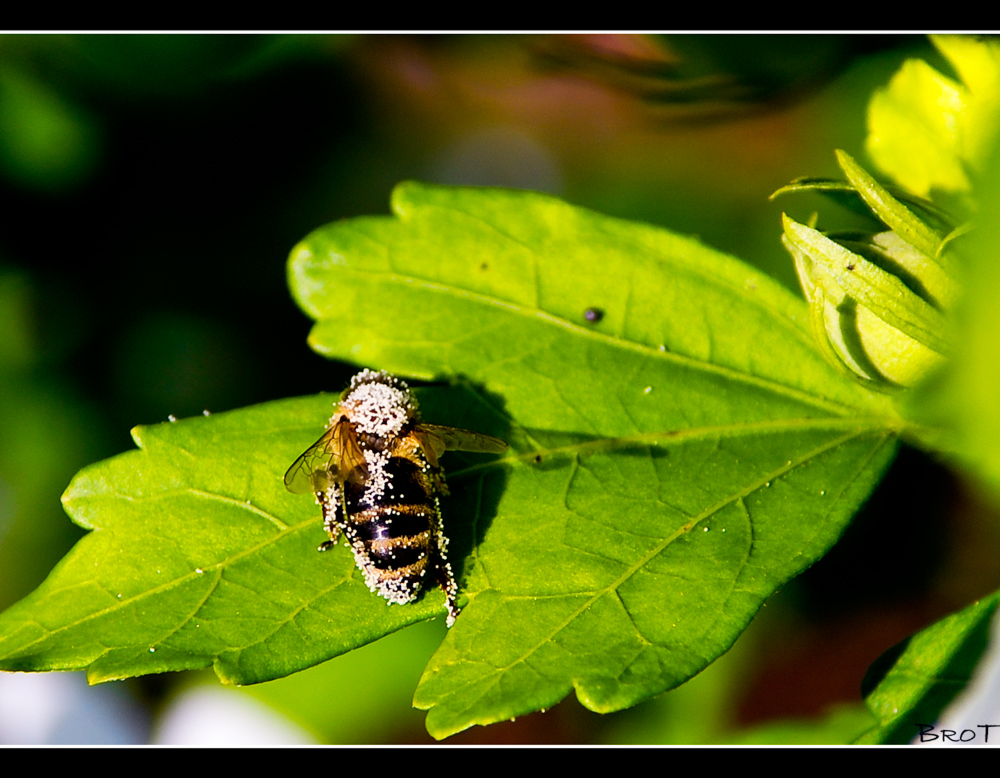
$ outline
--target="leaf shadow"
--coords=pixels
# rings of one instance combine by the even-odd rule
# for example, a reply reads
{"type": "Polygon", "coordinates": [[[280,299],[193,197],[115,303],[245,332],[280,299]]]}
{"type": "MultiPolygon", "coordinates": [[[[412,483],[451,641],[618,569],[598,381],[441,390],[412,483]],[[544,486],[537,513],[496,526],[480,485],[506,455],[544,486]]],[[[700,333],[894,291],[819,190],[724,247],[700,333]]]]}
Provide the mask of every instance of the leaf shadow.
{"type": "MultiPolygon", "coordinates": [[[[449,558],[461,591],[463,587],[466,562],[482,542],[498,511],[510,474],[510,452],[499,455],[451,451],[442,458],[442,467],[445,473],[450,494],[440,499],[446,536],[449,540],[449,558]]],[[[459,376],[414,388],[420,402],[421,416],[425,422],[464,429],[493,436],[508,442],[512,449],[516,426],[507,412],[505,398],[464,376],[459,376]]]]}
{"type": "Polygon", "coordinates": [[[498,514],[500,503],[514,468],[523,467],[544,471],[572,468],[581,459],[600,452],[614,451],[615,455],[660,458],[669,456],[669,448],[650,444],[648,440],[611,439],[597,434],[520,427],[506,411],[506,402],[502,396],[463,376],[429,384],[417,391],[425,422],[459,427],[495,436],[507,441],[512,449],[502,456],[462,452],[448,452],[442,461],[448,480],[450,495],[441,501],[445,527],[450,544],[450,559],[460,586],[467,568],[498,514]]]}

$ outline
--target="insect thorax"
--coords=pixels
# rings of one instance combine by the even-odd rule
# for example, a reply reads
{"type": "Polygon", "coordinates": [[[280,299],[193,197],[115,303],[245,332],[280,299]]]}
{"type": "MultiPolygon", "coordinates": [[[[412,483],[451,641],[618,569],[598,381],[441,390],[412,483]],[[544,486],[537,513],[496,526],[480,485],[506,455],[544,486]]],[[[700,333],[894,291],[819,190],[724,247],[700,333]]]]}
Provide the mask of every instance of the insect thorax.
{"type": "Polygon", "coordinates": [[[340,402],[339,408],[351,422],[355,434],[373,441],[390,440],[404,435],[404,428],[418,417],[418,406],[406,383],[383,372],[374,372],[366,370],[354,377],[350,387],[340,402]]]}

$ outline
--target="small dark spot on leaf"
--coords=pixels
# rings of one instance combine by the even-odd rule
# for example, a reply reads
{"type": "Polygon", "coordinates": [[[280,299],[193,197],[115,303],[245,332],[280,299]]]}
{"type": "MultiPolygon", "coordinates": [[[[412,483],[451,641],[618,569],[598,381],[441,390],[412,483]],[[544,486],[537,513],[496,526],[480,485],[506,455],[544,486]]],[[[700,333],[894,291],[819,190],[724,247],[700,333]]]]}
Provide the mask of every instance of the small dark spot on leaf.
{"type": "Polygon", "coordinates": [[[857,267],[853,264],[849,264],[845,267],[848,271],[852,271],[856,269],[854,268],[857,267]]]}
{"type": "Polygon", "coordinates": [[[534,462],[537,463],[541,463],[542,461],[542,456],[539,454],[534,457],[534,462]]]}
{"type": "Polygon", "coordinates": [[[488,263],[484,262],[481,265],[481,270],[485,271],[488,270],[488,263]]]}
{"type": "Polygon", "coordinates": [[[585,319],[589,322],[594,323],[600,322],[604,318],[604,313],[602,309],[591,307],[592,308],[587,308],[584,314],[585,319]]]}

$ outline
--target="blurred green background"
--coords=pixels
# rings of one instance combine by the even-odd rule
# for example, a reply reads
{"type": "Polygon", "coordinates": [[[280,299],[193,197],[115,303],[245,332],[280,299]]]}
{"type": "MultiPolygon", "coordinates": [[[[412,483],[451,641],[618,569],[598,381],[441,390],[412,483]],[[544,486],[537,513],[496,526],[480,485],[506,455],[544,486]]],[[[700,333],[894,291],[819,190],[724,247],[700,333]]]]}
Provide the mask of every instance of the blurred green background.
{"type": "MultiPolygon", "coordinates": [[[[819,203],[803,197],[771,204],[767,195],[799,175],[838,176],[834,147],[862,160],[867,99],[910,56],[948,69],[921,36],[351,35],[2,35],[0,41],[0,603],[3,608],[30,592],[81,534],[60,510],[59,495],[80,466],[131,448],[130,427],[289,396],[341,389],[355,368],[326,362],[305,346],[310,321],[294,307],[285,284],[285,257],[295,242],[326,221],[387,211],[390,191],[401,180],[539,189],[603,212],[665,226],[741,257],[796,289],[793,265],[779,242],[781,209],[803,222],[819,203]]],[[[598,717],[570,699],[547,713],[461,734],[450,743],[844,742],[868,726],[858,690],[867,665],[898,640],[999,585],[998,561],[984,557],[998,526],[970,491],[924,457],[907,450],[834,552],[773,599],[733,650],[686,686],[624,713],[598,717]]],[[[211,673],[174,674],[94,688],[60,686],[52,693],[63,723],[9,729],[4,710],[27,722],[13,676],[0,677],[0,742],[240,742],[429,743],[420,714],[408,705],[423,666],[443,635],[440,625],[424,624],[294,677],[244,690],[220,689],[211,673]],[[229,734],[178,722],[215,718],[216,703],[243,710],[252,722],[229,734]],[[72,728],[71,704],[107,712],[107,727],[72,728]]]]}

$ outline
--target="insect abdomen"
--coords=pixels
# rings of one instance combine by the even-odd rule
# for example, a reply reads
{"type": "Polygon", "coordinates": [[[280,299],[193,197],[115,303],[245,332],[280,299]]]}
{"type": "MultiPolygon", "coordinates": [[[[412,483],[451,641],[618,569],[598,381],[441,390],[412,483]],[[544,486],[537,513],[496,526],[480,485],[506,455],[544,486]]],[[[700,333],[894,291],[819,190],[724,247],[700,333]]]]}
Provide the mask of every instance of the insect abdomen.
{"type": "Polygon", "coordinates": [[[369,587],[391,602],[404,603],[412,601],[419,593],[425,573],[439,564],[437,541],[440,519],[435,501],[430,490],[430,484],[420,465],[402,457],[390,457],[384,469],[386,477],[384,488],[374,489],[372,483],[345,484],[347,534],[369,587]]]}

